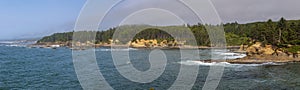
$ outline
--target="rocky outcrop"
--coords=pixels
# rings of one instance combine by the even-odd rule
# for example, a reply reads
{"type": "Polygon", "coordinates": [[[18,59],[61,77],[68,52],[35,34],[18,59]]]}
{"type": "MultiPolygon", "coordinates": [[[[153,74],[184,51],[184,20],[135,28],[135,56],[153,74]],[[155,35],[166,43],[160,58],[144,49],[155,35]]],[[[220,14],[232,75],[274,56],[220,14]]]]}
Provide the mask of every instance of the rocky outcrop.
{"type": "Polygon", "coordinates": [[[265,45],[265,47],[263,47],[261,42],[256,42],[256,43],[252,45],[246,49],[246,52],[248,56],[257,55],[273,55],[275,52],[275,50],[274,50],[272,45],[265,45]]]}
{"type": "Polygon", "coordinates": [[[261,49],[261,45],[263,45],[259,42],[256,42],[256,43],[252,45],[246,49],[247,55],[251,56],[257,54],[261,53],[258,51],[261,49]]]}
{"type": "Polygon", "coordinates": [[[171,41],[163,40],[160,42],[157,41],[159,40],[153,39],[148,40],[142,39],[136,39],[136,40],[132,42],[128,42],[128,43],[131,47],[138,48],[152,48],[159,47],[161,48],[166,47],[170,47],[183,46],[183,43],[180,43],[175,40],[176,41],[171,41]]]}
{"type": "Polygon", "coordinates": [[[245,45],[241,45],[238,51],[240,52],[245,51],[247,46],[245,45]]]}
{"type": "Polygon", "coordinates": [[[277,63],[295,62],[300,62],[300,58],[296,58],[285,56],[277,56],[265,55],[263,56],[259,55],[255,55],[253,56],[248,56],[243,58],[231,60],[226,60],[226,62],[234,64],[260,64],[272,62],[277,63]]]}
{"type": "Polygon", "coordinates": [[[130,45],[131,47],[138,48],[142,48],[146,47],[144,40],[145,41],[144,39],[139,40],[138,38],[137,41],[136,39],[134,43],[133,41],[130,45]]]}
{"type": "MultiPolygon", "coordinates": [[[[268,56],[266,55],[270,56],[274,56],[287,57],[291,57],[295,58],[299,56],[300,52],[300,46],[295,45],[293,46],[294,45],[289,45],[286,47],[278,48],[274,48],[274,46],[270,45],[266,45],[262,46],[262,43],[258,42],[256,42],[256,43],[252,45],[246,49],[247,56],[255,56],[257,55],[268,56]]],[[[240,50],[242,50],[241,48],[240,50]]]]}
{"type": "Polygon", "coordinates": [[[265,55],[273,55],[275,51],[273,49],[272,45],[265,45],[266,46],[262,48],[258,51],[262,54],[265,55]]]}
{"type": "Polygon", "coordinates": [[[277,56],[286,56],[286,54],[282,48],[278,48],[274,50],[276,51],[273,53],[277,56]]]}

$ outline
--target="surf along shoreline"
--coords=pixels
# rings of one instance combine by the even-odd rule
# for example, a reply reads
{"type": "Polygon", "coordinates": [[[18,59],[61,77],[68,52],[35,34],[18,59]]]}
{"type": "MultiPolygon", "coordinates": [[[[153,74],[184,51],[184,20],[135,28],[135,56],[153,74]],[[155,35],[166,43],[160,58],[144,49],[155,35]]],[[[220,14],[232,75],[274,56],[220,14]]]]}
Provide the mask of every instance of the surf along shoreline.
{"type": "Polygon", "coordinates": [[[199,62],[209,63],[213,63],[216,62],[214,63],[226,62],[232,64],[257,64],[272,63],[285,63],[296,62],[300,62],[300,58],[296,58],[285,56],[261,56],[257,55],[259,56],[247,56],[243,58],[232,59],[222,60],[199,60],[199,62]]]}
{"type": "Polygon", "coordinates": [[[221,60],[204,60],[199,62],[203,62],[207,63],[220,62],[226,62],[232,64],[255,64],[274,63],[285,63],[296,62],[300,62],[300,57],[298,57],[300,54],[300,52],[298,51],[300,47],[298,46],[296,46],[290,45],[284,48],[281,48],[270,45],[262,45],[262,43],[260,42],[256,42],[256,43],[250,46],[247,46],[241,45],[239,50],[232,51],[238,55],[245,54],[246,54],[246,56],[241,58],[221,60]]]}
{"type": "MultiPolygon", "coordinates": [[[[247,54],[245,57],[233,59],[221,60],[195,60],[198,61],[206,63],[212,63],[225,62],[233,64],[254,64],[273,63],[281,63],[296,62],[300,62],[300,58],[291,56],[293,54],[287,55],[285,54],[281,51],[277,51],[272,49],[271,51],[265,51],[268,50],[268,47],[261,47],[260,43],[256,43],[251,46],[247,47],[249,46],[244,47],[243,45],[241,46],[229,46],[225,47],[230,52],[224,52],[227,53],[235,53],[237,55],[247,54]],[[252,48],[256,49],[255,52],[251,51],[252,48]],[[281,55],[276,55],[273,53],[278,53],[281,55]],[[271,52],[272,54],[269,53],[271,52]]],[[[100,45],[90,44],[90,45],[97,48],[101,47],[114,48],[126,48],[145,49],[166,49],[164,50],[173,49],[187,49],[185,50],[192,49],[224,49],[224,47],[221,48],[216,47],[202,46],[193,46],[185,45],[179,46],[153,47],[133,47],[129,45],[122,45],[104,44],[100,45]]],[[[55,49],[59,47],[68,47],[69,49],[78,50],[85,50],[83,49],[79,49],[73,48],[71,44],[62,44],[52,43],[50,44],[37,44],[29,45],[29,47],[38,47],[42,48],[47,47],[52,47],[55,49]]],[[[86,43],[87,47],[89,44],[87,44],[86,43]]]]}

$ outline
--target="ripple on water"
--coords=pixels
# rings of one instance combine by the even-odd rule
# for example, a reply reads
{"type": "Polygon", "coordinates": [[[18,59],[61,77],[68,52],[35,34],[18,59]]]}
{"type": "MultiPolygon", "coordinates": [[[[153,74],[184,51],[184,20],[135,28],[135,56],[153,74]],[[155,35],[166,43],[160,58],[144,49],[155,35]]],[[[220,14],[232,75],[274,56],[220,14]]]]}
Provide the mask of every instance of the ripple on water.
{"type": "MultiPolygon", "coordinates": [[[[181,63],[180,54],[175,50],[166,50],[167,53],[168,63],[164,74],[152,83],[142,84],[132,82],[121,76],[115,68],[110,52],[98,51],[97,54],[97,60],[102,73],[113,87],[118,90],[127,89],[149,89],[150,87],[154,87],[159,90],[162,89],[166,89],[173,84],[177,77],[181,64],[188,65],[199,66],[199,74],[195,84],[199,87],[205,83],[207,73],[210,66],[217,65],[224,65],[225,67],[223,76],[217,89],[233,90],[240,89],[266,89],[270,90],[277,89],[299,89],[300,85],[300,63],[293,63],[281,64],[279,65],[271,63],[252,65],[235,64],[221,63],[222,64],[214,63],[202,63],[202,62],[183,60],[181,63]]],[[[61,48],[56,50],[50,49],[30,48],[6,47],[0,47],[0,89],[6,89],[4,90],[15,89],[65,89],[79,90],[82,89],[77,78],[73,65],[72,56],[72,52],[68,49],[61,48]]],[[[147,55],[149,55],[149,50],[134,50],[131,52],[133,59],[131,64],[137,64],[135,68],[147,68],[149,63],[147,55]]],[[[201,56],[204,58],[209,58],[209,56],[201,56]]],[[[185,58],[189,60],[189,57],[185,58]]]]}

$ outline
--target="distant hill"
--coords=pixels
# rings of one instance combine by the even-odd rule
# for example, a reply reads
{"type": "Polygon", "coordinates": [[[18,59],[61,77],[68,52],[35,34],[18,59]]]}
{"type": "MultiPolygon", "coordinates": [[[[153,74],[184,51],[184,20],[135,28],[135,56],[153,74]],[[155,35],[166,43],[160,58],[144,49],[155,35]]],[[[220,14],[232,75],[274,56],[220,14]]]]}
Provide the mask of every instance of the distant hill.
{"type": "MultiPolygon", "coordinates": [[[[300,20],[286,20],[282,18],[278,21],[274,21],[270,20],[263,22],[256,22],[244,24],[240,24],[236,22],[234,23],[228,23],[224,24],[224,29],[226,33],[225,37],[228,45],[238,45],[245,44],[249,43],[249,40],[254,40],[262,42],[266,44],[271,44],[275,45],[284,44],[289,44],[300,45],[300,20]]],[[[130,41],[134,41],[136,39],[158,39],[158,41],[165,40],[175,40],[171,35],[159,29],[168,30],[173,33],[177,34],[181,37],[179,39],[187,41],[187,44],[191,40],[192,36],[195,36],[197,45],[210,45],[210,41],[209,36],[205,27],[219,27],[216,25],[204,25],[200,23],[196,25],[178,26],[162,26],[156,27],[145,25],[128,25],[112,28],[105,31],[97,31],[91,33],[95,33],[96,33],[95,41],[96,43],[103,42],[109,42],[109,39],[113,39],[113,35],[116,31],[116,29],[121,29],[119,33],[121,34],[116,37],[123,43],[130,41]],[[129,33],[139,31],[136,29],[141,29],[145,30],[132,37],[129,33]],[[188,35],[188,32],[183,31],[187,28],[191,30],[193,35],[188,35]],[[150,28],[144,28],[148,26],[150,28]],[[128,38],[133,37],[133,39],[128,38]]],[[[42,39],[38,40],[38,43],[47,42],[63,42],[72,41],[73,33],[75,32],[67,32],[63,33],[56,33],[50,36],[43,37],[42,39]]],[[[81,33],[90,33],[92,31],[81,31],[81,33]]]]}

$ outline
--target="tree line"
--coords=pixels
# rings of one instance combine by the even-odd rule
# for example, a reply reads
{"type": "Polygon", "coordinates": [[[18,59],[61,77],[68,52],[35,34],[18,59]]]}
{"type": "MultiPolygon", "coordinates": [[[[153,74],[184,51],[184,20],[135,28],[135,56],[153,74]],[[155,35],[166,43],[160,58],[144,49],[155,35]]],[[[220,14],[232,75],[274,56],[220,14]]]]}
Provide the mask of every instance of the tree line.
{"type": "MultiPolygon", "coordinates": [[[[210,36],[209,38],[208,30],[216,31],[213,27],[218,27],[221,25],[210,25],[198,23],[199,24],[193,25],[171,26],[160,26],[154,27],[156,26],[142,25],[127,25],[113,28],[103,31],[80,31],[75,33],[79,33],[86,34],[91,33],[95,34],[95,37],[88,37],[91,38],[95,38],[94,42],[96,43],[105,42],[109,42],[109,39],[115,38],[120,40],[122,43],[126,43],[129,41],[133,41],[137,39],[156,39],[159,41],[166,40],[170,41],[175,40],[187,41],[187,44],[192,41],[191,37],[196,39],[196,44],[200,46],[207,46],[211,45],[210,36]],[[188,28],[192,33],[185,32],[188,28]],[[135,33],[137,35],[131,35],[131,33],[135,33]],[[211,26],[212,28],[206,29],[211,26]],[[113,36],[117,33],[118,35],[113,36]]],[[[295,45],[300,45],[300,20],[288,20],[281,18],[280,20],[276,21],[269,20],[264,22],[257,22],[244,24],[240,24],[236,22],[223,24],[223,28],[224,28],[227,45],[234,45],[249,44],[250,40],[253,40],[262,42],[265,44],[270,44],[278,46],[283,46],[288,44],[295,45]]],[[[44,37],[38,41],[38,43],[47,42],[62,42],[73,41],[72,36],[73,38],[74,31],[72,32],[58,33],[52,34],[54,35],[44,37]]]]}

